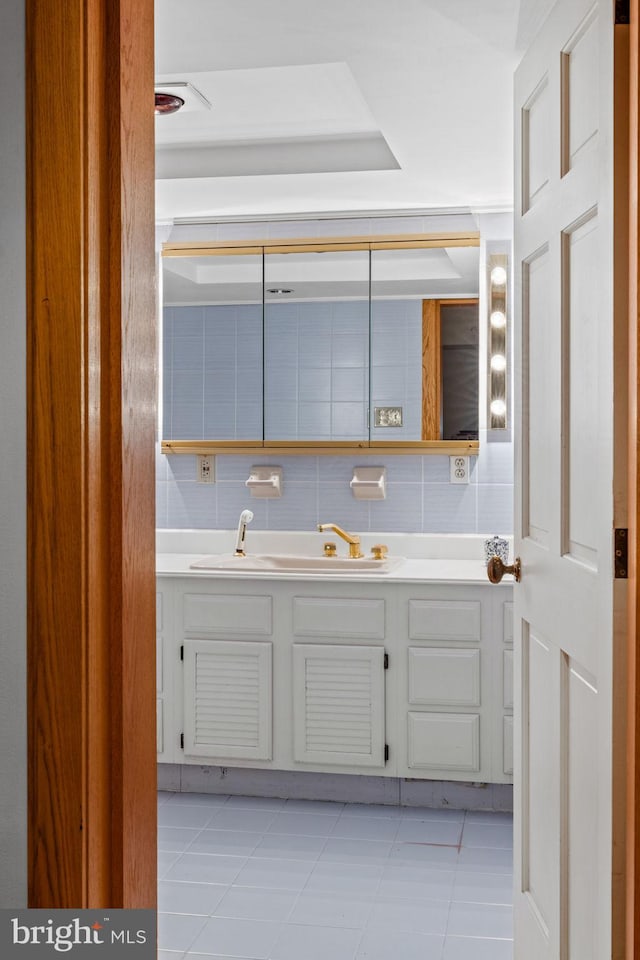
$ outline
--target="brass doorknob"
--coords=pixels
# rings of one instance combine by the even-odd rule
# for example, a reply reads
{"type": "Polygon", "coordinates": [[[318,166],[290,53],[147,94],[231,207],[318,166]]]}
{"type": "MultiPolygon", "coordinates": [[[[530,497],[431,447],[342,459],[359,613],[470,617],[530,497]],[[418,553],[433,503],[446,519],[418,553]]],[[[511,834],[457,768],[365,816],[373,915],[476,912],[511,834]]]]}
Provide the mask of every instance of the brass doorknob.
{"type": "Polygon", "coordinates": [[[521,578],[521,563],[520,558],[516,558],[512,565],[505,565],[499,556],[492,556],[487,563],[487,572],[489,580],[494,584],[499,584],[505,574],[512,574],[516,582],[520,582],[521,578]]]}

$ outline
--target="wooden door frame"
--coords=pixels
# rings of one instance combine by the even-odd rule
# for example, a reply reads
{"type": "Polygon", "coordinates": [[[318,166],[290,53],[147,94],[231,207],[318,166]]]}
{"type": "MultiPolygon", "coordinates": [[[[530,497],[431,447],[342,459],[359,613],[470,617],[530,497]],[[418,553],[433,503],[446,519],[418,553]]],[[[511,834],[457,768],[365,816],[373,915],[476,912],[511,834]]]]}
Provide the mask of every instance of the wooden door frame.
{"type": "MultiPolygon", "coordinates": [[[[62,17],[57,0],[26,0],[28,101],[28,525],[29,898],[31,907],[154,906],[156,895],[155,717],[154,540],[155,325],[153,243],[153,0],[68,0],[62,17]]],[[[631,87],[629,504],[630,510],[628,797],[627,810],[627,958],[632,958],[640,938],[640,833],[637,828],[640,799],[640,659],[637,655],[640,484],[638,462],[640,391],[638,386],[640,129],[638,0],[631,0],[631,87]]]]}
{"type": "Polygon", "coordinates": [[[154,508],[156,360],[154,206],[153,0],[66,0],[25,0],[27,96],[27,258],[28,472],[27,487],[28,612],[27,645],[29,901],[30,907],[156,907],[155,606],[155,512],[154,508]]]}

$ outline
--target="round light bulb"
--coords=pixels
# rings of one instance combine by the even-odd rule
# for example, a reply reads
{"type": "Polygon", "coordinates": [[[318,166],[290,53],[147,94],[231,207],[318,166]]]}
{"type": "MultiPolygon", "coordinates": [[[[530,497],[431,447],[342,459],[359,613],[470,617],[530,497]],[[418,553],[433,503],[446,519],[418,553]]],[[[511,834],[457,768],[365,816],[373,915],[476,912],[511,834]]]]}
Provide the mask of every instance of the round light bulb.
{"type": "Polygon", "coordinates": [[[505,269],[501,266],[495,266],[491,271],[490,277],[492,285],[499,286],[503,286],[506,282],[507,278],[507,274],[505,269]]]}
{"type": "Polygon", "coordinates": [[[506,323],[506,316],[504,312],[496,310],[491,313],[490,319],[491,325],[495,328],[501,328],[505,327],[506,323]]]}
{"type": "Polygon", "coordinates": [[[504,401],[500,399],[498,399],[491,402],[490,408],[491,414],[497,417],[505,416],[506,412],[506,405],[504,401]]]}
{"type": "Polygon", "coordinates": [[[504,355],[500,354],[494,354],[491,358],[491,369],[498,372],[503,372],[506,368],[506,359],[504,355]]]}

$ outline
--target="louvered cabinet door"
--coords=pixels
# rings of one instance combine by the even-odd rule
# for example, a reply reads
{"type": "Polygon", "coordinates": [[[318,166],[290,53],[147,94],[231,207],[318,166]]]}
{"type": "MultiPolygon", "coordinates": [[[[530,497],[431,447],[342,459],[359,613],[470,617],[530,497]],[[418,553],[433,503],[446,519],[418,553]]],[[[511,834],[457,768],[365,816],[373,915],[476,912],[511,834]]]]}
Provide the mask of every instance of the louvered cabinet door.
{"type": "Polygon", "coordinates": [[[185,715],[184,748],[186,756],[216,758],[266,760],[272,759],[272,644],[268,642],[197,640],[186,640],[184,644],[184,709],[185,715]]]}
{"type": "Polygon", "coordinates": [[[294,761],[307,763],[348,766],[385,767],[385,749],[384,651],[382,647],[328,644],[293,644],[294,761]]]}

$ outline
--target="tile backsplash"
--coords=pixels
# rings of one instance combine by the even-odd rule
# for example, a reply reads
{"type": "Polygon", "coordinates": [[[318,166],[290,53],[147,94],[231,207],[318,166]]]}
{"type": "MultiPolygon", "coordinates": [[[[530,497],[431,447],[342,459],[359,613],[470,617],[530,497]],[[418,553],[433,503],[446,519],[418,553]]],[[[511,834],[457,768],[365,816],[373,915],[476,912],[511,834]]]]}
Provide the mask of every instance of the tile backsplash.
{"type": "Polygon", "coordinates": [[[513,447],[511,443],[482,443],[479,456],[471,458],[470,484],[449,483],[449,457],[436,455],[383,457],[379,455],[356,457],[342,456],[292,457],[217,455],[215,462],[215,483],[196,483],[196,457],[157,454],[157,524],[159,528],[216,529],[235,529],[241,509],[249,508],[254,512],[253,529],[313,530],[319,522],[333,522],[357,532],[451,533],[510,534],[513,529],[513,447]],[[357,501],[349,486],[355,465],[385,465],[387,470],[387,496],[385,500],[357,501]],[[254,464],[275,464],[283,467],[283,497],[267,501],[253,498],[244,484],[254,464]]]}

